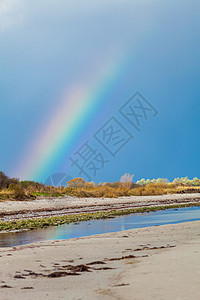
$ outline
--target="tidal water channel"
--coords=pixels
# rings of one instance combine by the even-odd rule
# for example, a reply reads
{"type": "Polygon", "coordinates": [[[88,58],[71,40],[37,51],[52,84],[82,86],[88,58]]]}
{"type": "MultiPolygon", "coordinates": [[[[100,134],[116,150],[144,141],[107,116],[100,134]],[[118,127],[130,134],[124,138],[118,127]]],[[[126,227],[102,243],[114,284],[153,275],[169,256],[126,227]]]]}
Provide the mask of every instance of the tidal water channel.
{"type": "Polygon", "coordinates": [[[194,221],[200,220],[200,207],[186,207],[188,208],[169,209],[161,211],[147,213],[133,214],[120,216],[113,218],[99,220],[85,221],[81,222],[77,224],[66,224],[55,227],[54,226],[46,228],[29,231],[13,232],[4,233],[0,233],[0,247],[10,247],[18,245],[23,245],[35,242],[49,240],[53,240],[68,239],[105,233],[145,227],[179,223],[194,221]]]}

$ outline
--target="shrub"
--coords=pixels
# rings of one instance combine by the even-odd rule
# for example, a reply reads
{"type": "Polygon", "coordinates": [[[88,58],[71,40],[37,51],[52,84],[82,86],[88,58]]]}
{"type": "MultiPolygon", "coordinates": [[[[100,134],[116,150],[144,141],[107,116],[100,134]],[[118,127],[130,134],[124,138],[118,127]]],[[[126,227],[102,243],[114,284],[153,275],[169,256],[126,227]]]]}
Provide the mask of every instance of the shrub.
{"type": "Polygon", "coordinates": [[[133,180],[134,174],[131,175],[130,173],[126,173],[121,177],[120,181],[123,186],[129,188],[131,188],[131,186],[133,182],[133,180]]]}
{"type": "Polygon", "coordinates": [[[79,188],[83,188],[84,187],[86,182],[85,181],[83,178],[75,178],[67,182],[67,186],[75,189],[79,188]]]}
{"type": "Polygon", "coordinates": [[[109,182],[104,183],[104,186],[107,186],[113,188],[119,188],[121,186],[121,182],[117,181],[118,182],[113,182],[109,183],[109,182]]]}
{"type": "Polygon", "coordinates": [[[132,188],[129,192],[129,195],[137,196],[154,195],[161,195],[165,193],[164,186],[163,184],[158,184],[150,183],[146,185],[145,186],[133,189],[132,188]]]}
{"type": "Polygon", "coordinates": [[[2,172],[0,172],[0,189],[4,189],[9,187],[9,185],[13,183],[14,184],[20,183],[19,182],[19,180],[15,178],[10,178],[2,172]]]}
{"type": "Polygon", "coordinates": [[[24,190],[22,186],[19,184],[17,184],[11,183],[8,188],[8,191],[11,191],[13,195],[13,198],[16,199],[22,200],[24,199],[26,195],[24,190]]]}

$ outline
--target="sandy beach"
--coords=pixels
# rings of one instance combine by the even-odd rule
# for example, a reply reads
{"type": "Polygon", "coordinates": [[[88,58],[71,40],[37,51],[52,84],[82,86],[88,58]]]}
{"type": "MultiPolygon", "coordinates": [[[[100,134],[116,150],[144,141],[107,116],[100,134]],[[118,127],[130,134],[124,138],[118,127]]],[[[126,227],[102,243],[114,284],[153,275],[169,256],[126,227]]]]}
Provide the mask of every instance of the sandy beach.
{"type": "Polygon", "coordinates": [[[124,231],[68,240],[40,242],[28,245],[0,249],[0,300],[25,299],[71,299],[75,300],[86,299],[121,299],[125,300],[136,299],[199,299],[200,271],[200,221],[173,225],[156,226],[147,228],[124,231]]]}
{"type": "Polygon", "coordinates": [[[55,198],[50,198],[40,197],[35,200],[21,201],[4,201],[0,202],[0,221],[6,221],[11,220],[42,217],[87,212],[93,212],[110,210],[115,209],[128,209],[140,207],[166,205],[176,204],[197,203],[200,201],[200,193],[196,193],[192,194],[177,194],[169,195],[147,196],[133,196],[129,197],[109,198],[79,198],[67,196],[63,197],[55,198]]]}

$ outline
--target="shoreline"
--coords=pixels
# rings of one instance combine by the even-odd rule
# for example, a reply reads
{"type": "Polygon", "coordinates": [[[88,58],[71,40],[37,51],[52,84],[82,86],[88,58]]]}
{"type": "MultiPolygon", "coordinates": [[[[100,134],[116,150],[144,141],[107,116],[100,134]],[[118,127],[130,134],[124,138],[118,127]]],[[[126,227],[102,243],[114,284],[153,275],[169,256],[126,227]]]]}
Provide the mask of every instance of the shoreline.
{"type": "Polygon", "coordinates": [[[33,244],[0,249],[0,282],[1,296],[2,300],[23,299],[58,299],[103,299],[107,300],[118,299],[126,300],[133,299],[199,299],[199,272],[200,262],[199,257],[200,235],[200,221],[186,223],[148,227],[139,229],[135,229],[66,240],[38,242],[33,244]]]}
{"type": "Polygon", "coordinates": [[[30,230],[40,228],[44,228],[50,226],[56,226],[64,224],[75,223],[84,221],[108,218],[136,213],[150,212],[155,211],[176,208],[196,206],[200,206],[200,194],[189,194],[179,195],[175,194],[176,195],[148,196],[139,196],[115,198],[108,199],[102,198],[89,198],[83,199],[78,198],[56,199],[44,199],[26,202],[16,201],[10,206],[10,201],[0,203],[0,232],[18,231],[26,229],[30,230]],[[38,211],[38,205],[43,205],[46,200],[46,205],[41,212],[38,211]],[[22,207],[26,206],[26,210],[24,210],[22,214],[22,207]],[[82,202],[80,207],[80,201],[82,202]]]}
{"type": "Polygon", "coordinates": [[[200,203],[200,193],[194,193],[192,194],[177,194],[167,195],[145,196],[133,196],[129,197],[109,198],[81,198],[71,197],[67,196],[63,198],[49,198],[41,197],[34,200],[24,201],[4,201],[0,202],[0,222],[4,221],[31,218],[46,217],[56,215],[72,214],[81,213],[85,213],[103,211],[128,209],[132,209],[151,206],[152,207],[156,206],[173,205],[175,204],[200,203]]]}
{"type": "Polygon", "coordinates": [[[42,228],[46,228],[50,226],[56,226],[73,223],[75,224],[81,222],[93,220],[99,220],[109,218],[116,218],[114,217],[138,213],[144,213],[160,211],[170,209],[182,208],[200,206],[200,203],[196,203],[190,202],[192,203],[185,203],[169,205],[157,206],[153,206],[139,207],[132,209],[115,210],[111,210],[104,212],[101,211],[93,213],[85,213],[65,215],[59,215],[52,217],[47,217],[31,218],[23,219],[15,221],[15,220],[0,222],[0,234],[3,233],[5,234],[11,232],[18,232],[26,230],[32,230],[42,228]]]}

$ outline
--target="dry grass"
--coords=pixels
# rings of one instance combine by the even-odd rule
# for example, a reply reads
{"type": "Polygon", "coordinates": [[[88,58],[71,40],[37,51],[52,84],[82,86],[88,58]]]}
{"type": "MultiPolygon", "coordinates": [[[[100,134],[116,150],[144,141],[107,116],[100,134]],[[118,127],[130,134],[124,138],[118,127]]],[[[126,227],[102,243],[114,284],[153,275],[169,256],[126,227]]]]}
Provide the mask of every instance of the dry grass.
{"type": "Polygon", "coordinates": [[[134,189],[132,189],[129,191],[129,195],[134,196],[139,196],[156,195],[161,195],[165,194],[165,187],[163,187],[163,184],[156,184],[150,183],[143,187],[139,187],[134,189]]]}
{"type": "Polygon", "coordinates": [[[88,189],[86,188],[82,188],[71,190],[71,192],[70,194],[77,197],[95,197],[102,198],[100,197],[110,198],[114,198],[122,196],[129,196],[129,189],[124,187],[115,188],[107,186],[104,186],[100,187],[96,187],[88,189]]]}
{"type": "Polygon", "coordinates": [[[40,196],[51,197],[59,197],[64,195],[68,195],[77,197],[110,198],[115,198],[125,196],[136,196],[157,195],[181,193],[193,193],[200,192],[200,186],[191,186],[191,183],[196,184],[200,182],[198,178],[192,180],[181,179],[182,181],[175,180],[171,183],[163,179],[151,180],[141,180],[140,184],[136,184],[129,180],[129,174],[123,177],[123,181],[110,183],[101,183],[97,185],[93,182],[86,182],[81,178],[75,178],[68,182],[67,187],[61,186],[57,187],[45,185],[37,182],[29,181],[20,181],[16,179],[10,179],[0,171],[0,200],[26,200],[40,196]]]}
{"type": "Polygon", "coordinates": [[[106,184],[102,186],[87,186],[82,188],[60,187],[49,186],[41,187],[37,188],[32,186],[25,189],[19,187],[12,189],[4,189],[0,191],[0,200],[25,200],[30,199],[37,196],[54,197],[60,197],[64,195],[68,195],[76,197],[85,198],[89,197],[96,198],[114,198],[126,196],[136,196],[159,195],[168,194],[193,193],[200,192],[200,187],[179,186],[175,184],[165,183],[151,183],[144,186],[137,186],[133,188],[129,185],[125,184],[121,184],[112,186],[112,184],[106,184]]]}
{"type": "Polygon", "coordinates": [[[199,193],[200,191],[200,187],[196,186],[198,187],[192,186],[177,186],[174,188],[168,189],[167,192],[168,194],[172,194],[176,193],[180,194],[181,193],[199,193]]]}
{"type": "Polygon", "coordinates": [[[3,200],[11,199],[12,197],[12,192],[7,189],[2,189],[0,192],[0,199],[3,200]]]}
{"type": "Polygon", "coordinates": [[[30,194],[30,193],[27,192],[22,189],[22,191],[20,188],[15,190],[8,189],[4,189],[0,190],[0,201],[11,200],[11,201],[18,200],[23,200],[34,199],[35,197],[35,196],[30,194]]]}
{"type": "Polygon", "coordinates": [[[190,186],[186,186],[180,185],[173,183],[151,183],[144,186],[132,189],[129,191],[129,195],[137,196],[154,195],[172,194],[189,193],[195,193],[200,192],[200,187],[190,186]]]}

